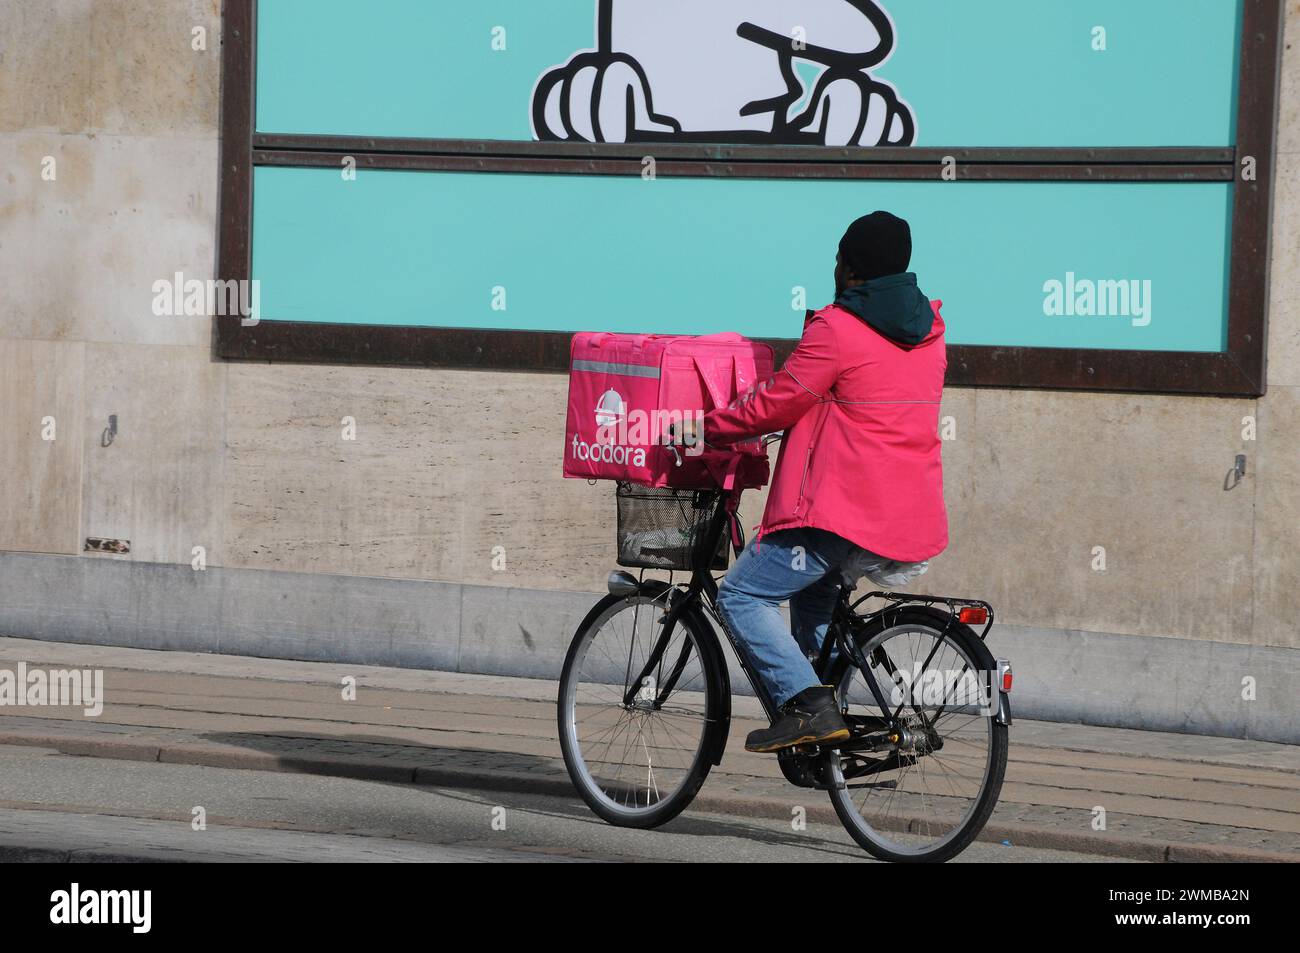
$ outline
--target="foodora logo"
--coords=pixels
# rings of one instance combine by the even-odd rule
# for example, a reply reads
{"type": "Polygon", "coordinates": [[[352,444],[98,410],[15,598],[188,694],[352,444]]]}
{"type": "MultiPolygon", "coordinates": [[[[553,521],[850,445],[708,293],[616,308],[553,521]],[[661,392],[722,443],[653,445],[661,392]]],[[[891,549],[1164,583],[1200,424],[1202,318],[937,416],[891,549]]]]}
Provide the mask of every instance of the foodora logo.
{"type": "Polygon", "coordinates": [[[616,390],[610,389],[601,395],[595,410],[595,421],[598,428],[615,426],[626,417],[626,404],[623,398],[616,390]]]}
{"type": "Polygon", "coordinates": [[[648,448],[668,442],[671,429],[671,442],[684,446],[686,455],[695,457],[704,451],[702,441],[683,439],[684,430],[698,435],[703,429],[703,411],[653,410],[628,409],[627,401],[617,390],[609,389],[600,396],[594,409],[596,432],[594,443],[584,442],[576,433],[571,440],[571,455],[577,460],[645,467],[648,448]],[[692,421],[695,427],[683,427],[683,423],[692,421]]]}

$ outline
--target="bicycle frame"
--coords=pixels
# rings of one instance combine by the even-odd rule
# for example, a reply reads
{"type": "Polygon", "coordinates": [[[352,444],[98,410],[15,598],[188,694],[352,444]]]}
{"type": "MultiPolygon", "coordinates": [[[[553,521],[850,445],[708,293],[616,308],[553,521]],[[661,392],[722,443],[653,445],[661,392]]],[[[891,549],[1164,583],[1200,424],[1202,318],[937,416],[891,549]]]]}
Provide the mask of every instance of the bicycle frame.
{"type": "MultiPolygon", "coordinates": [[[[744,652],[716,609],[718,586],[709,568],[722,540],[722,533],[730,529],[738,493],[719,492],[704,532],[698,535],[692,555],[693,570],[685,594],[673,600],[662,623],[663,630],[640,673],[629,684],[623,702],[630,706],[644,681],[660,664],[676,625],[683,614],[701,604],[716,621],[730,643],[755,694],[769,718],[775,718],[777,706],[760,679],[754,675],[744,652]]],[[[660,681],[655,706],[662,705],[672,692],[689,659],[690,643],[684,642],[680,653],[668,677],[660,681]]],[[[733,537],[733,550],[737,557],[743,549],[743,542],[733,537]]]]}
{"type": "MultiPolygon", "coordinates": [[[[628,685],[623,702],[630,707],[645,680],[661,663],[675,627],[682,615],[700,604],[722,629],[768,718],[775,721],[778,709],[763,683],[752,671],[747,655],[717,609],[718,586],[709,567],[722,541],[721,533],[732,528],[739,491],[720,491],[704,532],[698,535],[692,555],[692,574],[683,596],[679,588],[670,589],[668,611],[662,622],[663,630],[640,673],[628,685]]],[[[976,634],[982,643],[993,624],[994,611],[986,601],[950,597],[906,594],[875,590],[850,603],[847,589],[842,589],[814,668],[819,678],[827,680],[838,648],[864,673],[869,665],[852,635],[854,625],[868,624],[905,605],[947,606],[949,621],[921,668],[925,670],[957,619],[961,606],[979,607],[986,613],[985,627],[976,634]],[[888,604],[868,614],[854,615],[859,606],[873,598],[884,598],[888,604]]],[[[881,711],[881,716],[851,716],[851,726],[884,730],[883,735],[855,735],[854,739],[838,746],[842,750],[878,750],[889,745],[889,733],[907,702],[892,707],[882,694],[875,679],[865,679],[881,711]]],[[[655,707],[662,706],[674,689],[689,660],[690,642],[685,640],[668,676],[657,684],[655,707]]],[[[1000,690],[996,720],[1002,724],[1010,724],[1009,702],[1000,690]]],[[[878,650],[877,661],[891,678],[896,670],[886,653],[878,650]]],[[[744,546],[739,531],[732,536],[733,549],[738,557],[744,546]]]]}

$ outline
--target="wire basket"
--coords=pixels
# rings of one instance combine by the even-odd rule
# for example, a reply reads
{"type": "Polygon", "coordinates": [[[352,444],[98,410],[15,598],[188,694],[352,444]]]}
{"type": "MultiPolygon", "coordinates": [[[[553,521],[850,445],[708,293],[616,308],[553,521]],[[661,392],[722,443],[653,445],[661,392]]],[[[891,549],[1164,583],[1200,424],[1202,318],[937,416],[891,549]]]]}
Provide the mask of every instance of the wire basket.
{"type": "MultiPolygon", "coordinates": [[[[616,487],[618,564],[625,567],[679,570],[692,570],[695,547],[706,532],[717,501],[717,491],[650,488],[619,481],[616,487]]],[[[728,564],[727,534],[723,533],[711,567],[716,570],[726,569],[728,564]]]]}

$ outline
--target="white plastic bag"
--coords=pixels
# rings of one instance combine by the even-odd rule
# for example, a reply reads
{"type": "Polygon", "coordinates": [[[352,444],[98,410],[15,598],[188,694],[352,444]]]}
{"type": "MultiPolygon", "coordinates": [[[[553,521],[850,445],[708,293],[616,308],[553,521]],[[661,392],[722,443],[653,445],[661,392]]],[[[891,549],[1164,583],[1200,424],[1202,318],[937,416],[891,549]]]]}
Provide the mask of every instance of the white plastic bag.
{"type": "Polygon", "coordinates": [[[840,568],[844,585],[850,589],[856,589],[858,581],[865,576],[875,586],[885,589],[895,589],[905,587],[928,570],[928,561],[916,562],[902,562],[884,557],[854,545],[852,550],[840,568]]]}

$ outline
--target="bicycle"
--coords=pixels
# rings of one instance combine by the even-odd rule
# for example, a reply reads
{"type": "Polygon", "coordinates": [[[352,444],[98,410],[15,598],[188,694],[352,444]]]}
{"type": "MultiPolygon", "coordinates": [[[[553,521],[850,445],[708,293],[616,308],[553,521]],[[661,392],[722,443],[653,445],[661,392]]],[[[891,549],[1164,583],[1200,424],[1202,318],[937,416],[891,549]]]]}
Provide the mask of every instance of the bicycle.
{"type": "MultiPolygon", "coordinates": [[[[610,572],[605,595],[580,623],[564,661],[559,691],[558,725],[565,766],[581,797],[598,816],[616,826],[654,829],[685,810],[725,751],[731,720],[730,675],[716,630],[723,631],[768,718],[775,719],[776,707],[717,610],[717,569],[726,567],[727,542],[737,556],[745,545],[736,514],[738,491],[651,489],[619,485],[620,565],[643,569],[639,579],[623,569],[610,572]],[[645,576],[645,569],[668,569],[669,580],[645,576]],[[689,582],[674,582],[672,572],[689,569],[689,582]]],[[[844,585],[814,667],[822,683],[834,686],[852,737],[826,750],[811,745],[779,752],[778,762],[785,779],[800,787],[826,790],[839,819],[856,842],[879,860],[939,863],[961,853],[982,830],[998,799],[1006,767],[1012,674],[1009,662],[994,658],[984,642],[995,617],[991,605],[981,600],[875,591],[853,600],[844,585]],[[886,603],[870,613],[858,609],[873,598],[886,603]]]]}

